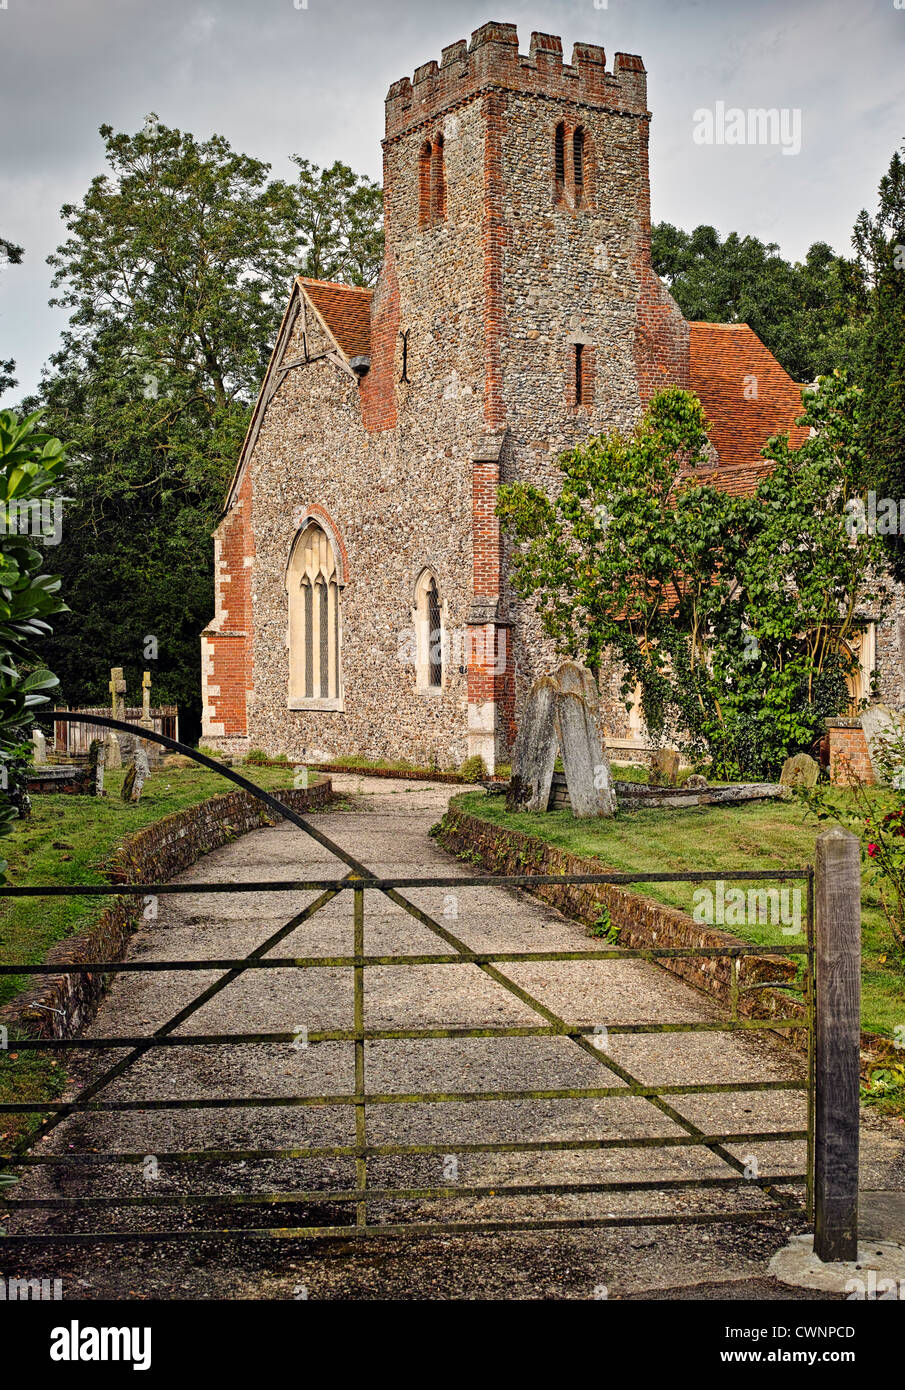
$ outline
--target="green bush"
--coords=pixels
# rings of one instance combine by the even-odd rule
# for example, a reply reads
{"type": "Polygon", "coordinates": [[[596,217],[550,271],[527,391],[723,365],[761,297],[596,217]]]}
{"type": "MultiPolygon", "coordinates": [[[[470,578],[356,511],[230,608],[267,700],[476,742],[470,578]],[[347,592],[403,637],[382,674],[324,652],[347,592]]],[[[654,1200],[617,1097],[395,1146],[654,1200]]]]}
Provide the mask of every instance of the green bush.
{"type": "Polygon", "coordinates": [[[483,758],[479,755],[472,755],[464,760],[460,768],[460,775],[465,783],[478,783],[488,776],[483,758]]]}
{"type": "Polygon", "coordinates": [[[246,765],[257,766],[266,766],[270,760],[268,755],[264,750],[256,749],[249,749],[243,761],[246,765]]]}

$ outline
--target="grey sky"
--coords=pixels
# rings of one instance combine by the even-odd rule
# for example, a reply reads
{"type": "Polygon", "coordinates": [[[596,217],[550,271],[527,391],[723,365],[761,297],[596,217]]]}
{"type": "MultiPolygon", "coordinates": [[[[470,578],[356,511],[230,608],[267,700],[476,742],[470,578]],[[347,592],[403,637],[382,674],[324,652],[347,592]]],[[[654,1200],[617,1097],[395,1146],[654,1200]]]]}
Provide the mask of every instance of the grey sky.
{"type": "Polygon", "coordinates": [[[0,0],[0,234],[25,246],[25,262],[0,273],[0,357],[16,357],[20,385],[3,399],[9,405],[38,383],[41,367],[57,343],[62,316],[48,307],[50,272],[44,260],[62,238],[60,204],[78,200],[102,165],[101,122],[134,132],[152,109],[166,123],[202,136],[221,132],[238,148],[272,162],[276,174],[292,174],[287,156],[296,151],[322,165],[338,158],[379,179],[384,97],[390,84],[491,18],[517,23],[523,53],[534,29],[561,35],[567,57],[574,41],[601,43],[610,61],[617,50],[642,54],[649,73],[653,218],[689,228],[703,222],[777,241],[786,256],[799,257],[818,238],[848,251],[852,223],[861,206],[874,207],[876,187],[905,129],[905,0],[550,0],[549,4],[504,0],[447,0],[439,5],[399,0],[289,0],[0,0]],[[776,146],[703,146],[693,142],[693,112],[722,100],[727,106],[801,108],[802,152],[789,158],[776,146]]]}

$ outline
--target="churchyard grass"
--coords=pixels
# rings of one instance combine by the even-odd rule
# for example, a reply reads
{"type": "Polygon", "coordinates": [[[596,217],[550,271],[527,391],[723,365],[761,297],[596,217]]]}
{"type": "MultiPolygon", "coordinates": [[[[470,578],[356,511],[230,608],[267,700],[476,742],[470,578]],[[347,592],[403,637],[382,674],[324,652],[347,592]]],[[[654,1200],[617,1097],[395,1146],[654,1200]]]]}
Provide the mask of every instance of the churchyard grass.
{"type": "MultiPolygon", "coordinates": [[[[232,784],[212,771],[191,767],[165,768],[153,771],[138,803],[127,803],[119,798],[124,770],[108,771],[104,779],[108,795],[100,798],[54,794],[32,796],[32,816],[19,822],[3,843],[3,852],[8,861],[8,882],[15,885],[79,885],[105,882],[102,867],[129,834],[172,813],[234,789],[232,784]]],[[[55,942],[86,930],[111,899],[87,896],[0,900],[0,962],[40,963],[55,942]]],[[[0,1052],[0,1101],[51,1099],[60,1094],[66,1077],[63,1064],[37,1054],[16,1055],[15,1039],[10,1037],[8,1052],[0,1052]]],[[[293,787],[293,768],[254,768],[248,779],[268,790],[293,787]]],[[[0,976],[0,1005],[29,985],[31,977],[0,976]]],[[[2,1128],[8,1141],[22,1117],[12,1116],[2,1128]]]]}
{"type": "MultiPolygon", "coordinates": [[[[579,856],[599,858],[602,868],[619,872],[712,871],[715,882],[728,869],[789,869],[813,863],[815,837],[822,828],[798,801],[768,801],[735,806],[691,807],[676,809],[645,809],[617,815],[614,819],[577,820],[566,810],[545,813],[507,813],[503,797],[488,796],[482,791],[456,795],[450,804],[493,824],[535,836],[579,856]]],[[[878,893],[865,874],[862,891],[863,941],[862,990],[862,1027],[891,1038],[905,1021],[905,967],[893,950],[891,934],[881,909],[878,893]]],[[[640,884],[637,889],[661,902],[692,912],[696,884],[640,884]]],[[[754,944],[789,944],[780,923],[748,922],[744,925],[725,925],[724,930],[754,944]]]]}

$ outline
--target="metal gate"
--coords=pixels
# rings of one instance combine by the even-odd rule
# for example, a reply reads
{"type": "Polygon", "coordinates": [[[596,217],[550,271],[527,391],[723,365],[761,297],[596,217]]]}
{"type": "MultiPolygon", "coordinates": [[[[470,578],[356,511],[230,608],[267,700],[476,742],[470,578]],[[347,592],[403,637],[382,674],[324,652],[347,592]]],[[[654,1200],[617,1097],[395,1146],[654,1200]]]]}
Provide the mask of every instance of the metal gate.
{"type": "MultiPolygon", "coordinates": [[[[349,869],[343,878],[276,882],[0,887],[0,897],[296,892],[317,896],[245,956],[158,961],[96,961],[75,965],[3,965],[0,975],[81,973],[104,976],[127,972],[220,971],[225,972],[152,1033],[99,1038],[16,1039],[17,1053],[129,1050],[71,1101],[3,1103],[0,1112],[45,1116],[36,1131],[0,1157],[0,1168],[16,1171],[36,1165],[142,1164],[143,1153],[118,1151],[42,1153],[41,1140],[69,1116],[101,1111],[335,1106],[354,1111],[355,1143],[274,1148],[179,1150],[158,1155],[161,1163],[174,1166],[283,1159],[341,1159],[349,1163],[345,1186],[297,1191],[116,1197],[112,1206],[159,1206],[226,1208],[321,1203],[350,1204],[350,1224],[281,1226],[219,1224],[182,1230],[79,1231],[0,1236],[3,1243],[80,1243],[267,1238],[361,1238],[640,1225],[742,1223],[813,1213],[814,1131],[814,870],[720,872],[725,882],[800,881],[806,886],[806,942],[800,945],[636,948],[514,952],[476,951],[405,895],[410,889],[500,886],[533,890],[544,885],[714,881],[714,873],[677,873],[378,878],[317,827],[233,770],[163,735],[147,732],[144,736],[221,774],[337,856],[349,869]],[[574,1024],[551,1009],[505,972],[512,963],[728,957],[731,995],[728,1018],[608,1025],[608,1035],[793,1030],[807,1033],[807,1074],[799,1079],[647,1085],[593,1041],[597,1026],[574,1024]],[[178,1034],[181,1023],[247,972],[274,969],[351,971],[353,987],[352,1028],[311,1030],[307,1041],[348,1043],[354,1052],[354,1089],[326,1095],[108,1101],[101,1092],[154,1048],[293,1043],[294,1032],[178,1034]],[[366,1084],[366,1045],[375,1041],[562,1036],[617,1076],[620,1084],[586,1088],[411,1092],[374,1092],[366,1084]],[[681,1131],[664,1136],[400,1144],[374,1143],[369,1136],[369,1106],[438,1105],[518,1100],[603,1100],[627,1097],[641,1098],[681,1131]],[[723,1162],[725,1175],[681,1179],[380,1187],[369,1183],[369,1164],[386,1157],[666,1148],[698,1146],[723,1162]],[[445,966],[471,964],[538,1016],[532,1026],[366,1028],[367,972],[374,967],[445,966]],[[372,1213],[381,1203],[461,1201],[466,1198],[736,1189],[757,1188],[771,1204],[743,1210],[658,1212],[501,1220],[381,1220],[372,1213]],[[705,1132],[677,1108],[682,1096],[793,1090],[807,1092],[808,1120],[805,1130],[705,1132]],[[746,989],[784,987],[782,981],[745,985],[741,964],[753,954],[801,959],[803,1008],[786,1010],[785,1017],[752,1017],[739,1005],[746,989]],[[437,936],[436,952],[365,954],[365,925],[368,900],[385,897],[437,936]],[[347,954],[282,957],[271,954],[285,938],[340,894],[349,897],[352,949],[347,954]],[[751,1177],[730,1146],[807,1140],[807,1171],[751,1177]],[[806,1189],[805,1204],[787,1188],[806,1189]]],[[[5,1198],[8,1214],[31,1208],[70,1209],[103,1205],[104,1198],[5,1198]]],[[[110,718],[80,714],[73,718],[129,733],[133,727],[110,718]]]]}

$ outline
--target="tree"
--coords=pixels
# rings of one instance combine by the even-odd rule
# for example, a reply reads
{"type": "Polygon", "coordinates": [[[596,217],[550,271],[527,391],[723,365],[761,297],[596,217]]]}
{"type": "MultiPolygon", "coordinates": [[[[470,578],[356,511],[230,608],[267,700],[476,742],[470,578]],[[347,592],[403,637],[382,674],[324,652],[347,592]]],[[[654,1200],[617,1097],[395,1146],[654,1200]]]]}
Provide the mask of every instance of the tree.
{"type": "MultiPolygon", "coordinates": [[[[878,210],[873,219],[863,209],[856,222],[852,241],[868,288],[867,321],[860,352],[859,373],[865,392],[866,465],[862,481],[866,490],[874,490],[879,498],[905,499],[905,161],[896,151],[879,187],[878,210]]],[[[883,540],[898,579],[905,579],[905,540],[897,528],[883,540]]]]}
{"type": "Polygon", "coordinates": [[[163,125],[152,115],[134,136],[102,127],[108,170],[93,180],[82,202],[62,209],[69,236],[50,259],[57,302],[71,310],[71,321],[43,383],[40,399],[53,426],[70,440],[72,461],[60,564],[71,608],[51,642],[52,656],[69,703],[105,702],[110,665],[122,665],[131,688],[137,688],[149,635],[157,640],[158,659],[151,669],[156,699],[179,702],[187,734],[197,731],[200,709],[198,636],[214,611],[211,541],[226,485],[235,465],[293,278],[306,255],[312,270],[358,281],[370,273],[380,234],[374,187],[338,163],[323,174],[306,164],[296,186],[270,177],[268,164],[234,151],[220,135],[205,141],[163,125]]]}
{"type": "Polygon", "coordinates": [[[672,387],[655,396],[633,434],[596,436],[561,457],[562,488],[554,498],[532,485],[517,483],[500,488],[498,514],[515,543],[512,578],[519,593],[535,602],[544,630],[563,653],[585,660],[595,671],[611,656],[622,671],[622,694],[627,700],[640,685],[642,714],[652,736],[677,738],[696,756],[708,756],[719,773],[757,775],[776,770],[787,753],[811,745],[826,716],[846,706],[847,640],[858,604],[874,596],[869,575],[878,552],[876,538],[845,523],[862,461],[859,428],[860,393],[839,376],[806,395],[804,420],[822,432],[794,452],[780,435],[764,451],[775,467],[751,498],[736,498],[696,479],[695,470],[707,457],[707,421],[695,395],[672,387]]]}
{"type": "MultiPolygon", "coordinates": [[[[24,253],[22,247],[16,245],[5,238],[0,237],[0,261],[5,261],[10,264],[20,264],[24,253]]],[[[14,374],[16,365],[13,359],[0,360],[0,394],[17,384],[14,374]]]]}
{"type": "Polygon", "coordinates": [[[322,170],[297,154],[291,159],[298,167],[299,226],[305,252],[303,274],[311,278],[342,281],[364,287],[375,282],[383,258],[382,193],[381,186],[357,175],[346,165],[337,160],[329,169],[322,170]]]}
{"type": "Polygon", "coordinates": [[[689,234],[665,222],[652,228],[651,253],[653,268],[665,281],[687,319],[720,322],[747,322],[796,381],[805,382],[852,362],[854,351],[851,340],[861,290],[857,266],[834,253],[825,242],[812,244],[803,263],[791,263],[780,257],[778,245],[732,232],[723,241],[714,227],[701,225],[689,234]]]}
{"type": "MultiPolygon", "coordinates": [[[[30,751],[27,741],[36,708],[46,703],[58,679],[40,663],[34,648],[35,639],[44,639],[51,631],[46,618],[66,610],[59,596],[60,580],[45,572],[45,556],[32,542],[32,537],[42,532],[42,505],[59,485],[66,458],[61,441],[37,430],[38,413],[19,419],[13,412],[0,411],[0,775],[0,834],[7,834],[16,818],[28,809],[25,769],[30,751]]],[[[0,860],[0,877],[6,864],[0,860]]]]}

